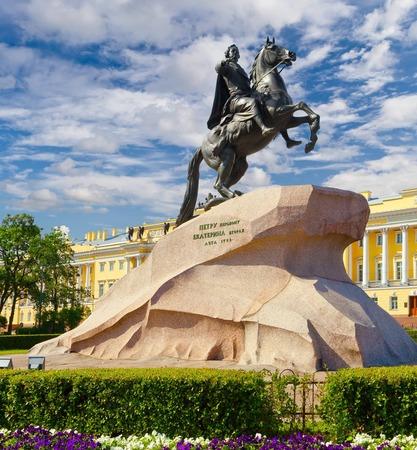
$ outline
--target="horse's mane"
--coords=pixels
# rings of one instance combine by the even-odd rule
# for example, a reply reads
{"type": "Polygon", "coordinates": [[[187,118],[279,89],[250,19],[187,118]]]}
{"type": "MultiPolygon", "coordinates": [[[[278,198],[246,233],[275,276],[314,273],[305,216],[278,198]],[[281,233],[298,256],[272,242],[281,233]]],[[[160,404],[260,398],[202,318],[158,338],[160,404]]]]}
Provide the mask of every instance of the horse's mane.
{"type": "Polygon", "coordinates": [[[252,84],[256,84],[257,80],[257,75],[256,70],[258,62],[258,59],[263,49],[263,46],[260,51],[256,55],[250,71],[250,79],[252,83],[252,84]]]}

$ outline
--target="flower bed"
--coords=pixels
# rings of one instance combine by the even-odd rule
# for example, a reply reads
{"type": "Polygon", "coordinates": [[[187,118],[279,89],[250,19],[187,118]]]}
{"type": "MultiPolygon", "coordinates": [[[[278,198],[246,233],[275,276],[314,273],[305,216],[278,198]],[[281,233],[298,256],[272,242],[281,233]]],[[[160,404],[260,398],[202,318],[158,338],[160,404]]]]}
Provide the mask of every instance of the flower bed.
{"type": "Polygon", "coordinates": [[[253,435],[243,435],[228,439],[183,438],[179,437],[169,438],[165,435],[154,431],[141,437],[133,436],[125,438],[120,436],[116,437],[101,436],[97,438],[71,430],[63,431],[47,430],[40,427],[30,426],[23,429],[14,431],[0,430],[0,448],[4,450],[27,450],[31,449],[42,450],[50,449],[59,450],[77,449],[84,450],[99,448],[105,450],[236,450],[240,449],[261,450],[357,450],[415,450],[417,446],[417,439],[412,436],[397,436],[388,441],[383,434],[378,438],[373,438],[366,434],[357,434],[351,442],[339,443],[327,442],[320,436],[316,436],[299,433],[295,433],[288,436],[267,438],[259,434],[253,435]]]}
{"type": "Polygon", "coordinates": [[[47,430],[40,427],[30,426],[23,429],[14,431],[0,430],[0,448],[3,450],[16,450],[20,449],[25,450],[33,449],[40,450],[48,449],[61,450],[66,450],[73,449],[82,450],[102,448],[101,444],[94,439],[92,435],[83,434],[70,430],[64,432],[52,430],[47,430]]]}

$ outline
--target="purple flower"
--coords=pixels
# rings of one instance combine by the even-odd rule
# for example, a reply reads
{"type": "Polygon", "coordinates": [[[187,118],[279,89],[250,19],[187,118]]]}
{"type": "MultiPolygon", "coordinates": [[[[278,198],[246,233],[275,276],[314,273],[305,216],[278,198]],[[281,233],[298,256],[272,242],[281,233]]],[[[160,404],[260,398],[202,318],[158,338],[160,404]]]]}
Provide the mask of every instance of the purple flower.
{"type": "Polygon", "coordinates": [[[25,428],[4,434],[0,434],[0,448],[4,450],[24,450],[28,449],[41,450],[51,449],[56,450],[84,450],[95,449],[102,446],[94,440],[93,436],[72,431],[69,431],[53,433],[45,429],[31,425],[25,428]]]}

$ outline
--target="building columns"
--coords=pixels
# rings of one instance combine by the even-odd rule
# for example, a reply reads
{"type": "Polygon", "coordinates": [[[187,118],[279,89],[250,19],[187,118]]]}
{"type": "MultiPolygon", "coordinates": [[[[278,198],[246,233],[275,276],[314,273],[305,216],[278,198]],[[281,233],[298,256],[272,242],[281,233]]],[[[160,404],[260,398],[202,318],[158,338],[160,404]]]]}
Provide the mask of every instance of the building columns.
{"type": "Polygon", "coordinates": [[[362,285],[364,288],[368,287],[369,279],[369,245],[368,232],[366,229],[362,240],[363,250],[363,258],[362,279],[362,285]]]}
{"type": "Polygon", "coordinates": [[[125,257],[126,262],[127,266],[127,273],[130,272],[130,257],[125,257]]]}
{"type": "Polygon", "coordinates": [[[381,283],[383,286],[387,286],[388,282],[388,229],[384,228],[380,231],[382,231],[382,264],[381,283]]]}
{"type": "Polygon", "coordinates": [[[86,289],[90,289],[91,287],[91,264],[86,264],[86,282],[85,280],[86,289]]]}
{"type": "Polygon", "coordinates": [[[79,289],[81,288],[81,277],[82,275],[81,270],[82,272],[82,267],[81,265],[77,265],[75,266],[77,271],[76,276],[76,288],[79,289]]]}
{"type": "Polygon", "coordinates": [[[408,226],[403,226],[402,228],[401,226],[402,238],[402,263],[401,267],[402,271],[401,272],[401,283],[405,285],[408,285],[408,226]]]}

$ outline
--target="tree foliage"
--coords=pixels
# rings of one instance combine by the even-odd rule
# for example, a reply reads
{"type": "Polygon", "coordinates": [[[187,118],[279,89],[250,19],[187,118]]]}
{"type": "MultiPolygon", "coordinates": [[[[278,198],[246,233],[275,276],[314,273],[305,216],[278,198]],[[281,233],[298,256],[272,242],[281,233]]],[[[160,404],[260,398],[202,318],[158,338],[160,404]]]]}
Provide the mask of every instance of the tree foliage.
{"type": "Polygon", "coordinates": [[[40,239],[40,228],[34,222],[34,218],[27,214],[19,214],[14,216],[8,215],[4,218],[0,227],[0,258],[2,263],[0,267],[0,313],[8,299],[11,299],[11,314],[8,326],[8,332],[10,333],[12,329],[12,320],[17,302],[20,297],[22,290],[26,287],[33,265],[33,245],[36,239],[40,239]]]}
{"type": "Polygon", "coordinates": [[[14,216],[6,216],[0,227],[0,258],[2,262],[0,266],[0,313],[7,301],[11,300],[11,315],[9,320],[8,333],[12,328],[12,320],[17,302],[23,294],[28,294],[35,307],[38,327],[42,328],[43,320],[48,321],[48,328],[51,332],[58,328],[74,326],[75,320],[65,320],[65,316],[82,318],[83,310],[81,303],[84,292],[76,287],[76,268],[71,265],[73,253],[69,240],[60,230],[54,230],[42,236],[40,228],[35,224],[32,216],[25,214],[21,214],[14,216]],[[61,311],[67,309],[72,310],[67,313],[61,311]]]}
{"type": "Polygon", "coordinates": [[[48,329],[50,332],[59,331],[77,324],[83,316],[83,310],[81,303],[83,292],[76,287],[77,269],[71,263],[73,256],[73,251],[67,238],[60,230],[54,230],[35,242],[35,264],[31,275],[32,279],[28,286],[28,290],[34,303],[37,314],[37,327],[48,329]],[[73,317],[78,317],[78,322],[73,320],[66,320],[66,316],[73,317]]]}

